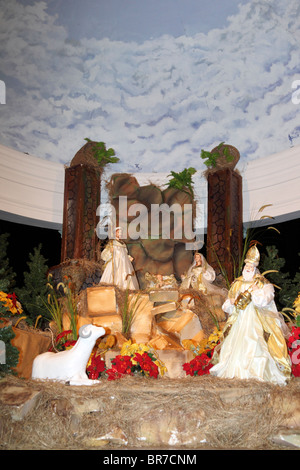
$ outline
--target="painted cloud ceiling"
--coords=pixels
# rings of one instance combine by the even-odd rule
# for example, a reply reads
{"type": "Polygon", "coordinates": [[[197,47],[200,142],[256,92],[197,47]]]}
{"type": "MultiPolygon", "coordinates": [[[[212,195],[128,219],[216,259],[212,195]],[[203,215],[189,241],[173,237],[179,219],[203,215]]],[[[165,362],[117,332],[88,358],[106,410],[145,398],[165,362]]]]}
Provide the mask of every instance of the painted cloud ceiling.
{"type": "Polygon", "coordinates": [[[240,149],[243,162],[266,156],[300,144],[300,105],[292,102],[292,84],[300,78],[300,0],[203,1],[157,0],[65,1],[0,1],[0,79],[6,84],[6,103],[0,106],[0,144],[46,159],[67,163],[85,142],[84,138],[103,141],[115,150],[121,162],[113,168],[118,171],[167,172],[171,170],[179,171],[188,166],[204,169],[199,155],[202,148],[208,150],[223,140],[240,149]]]}

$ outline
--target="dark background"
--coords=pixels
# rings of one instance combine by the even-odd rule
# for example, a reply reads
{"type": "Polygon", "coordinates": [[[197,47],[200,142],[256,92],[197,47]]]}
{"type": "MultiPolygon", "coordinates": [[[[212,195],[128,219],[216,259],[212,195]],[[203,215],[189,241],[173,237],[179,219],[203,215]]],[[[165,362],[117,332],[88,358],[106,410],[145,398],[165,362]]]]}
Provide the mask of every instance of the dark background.
{"type": "MultiPolygon", "coordinates": [[[[41,254],[46,258],[48,267],[54,266],[60,263],[61,245],[61,235],[58,230],[43,228],[0,220],[0,233],[9,233],[10,236],[8,240],[9,244],[7,254],[11,266],[16,274],[16,287],[23,287],[23,273],[28,270],[27,262],[29,261],[29,254],[32,253],[34,248],[42,244],[41,254]]],[[[281,232],[279,234],[273,230],[267,229],[267,227],[252,227],[255,229],[254,238],[258,240],[263,245],[258,245],[262,254],[265,250],[265,247],[269,245],[275,245],[279,251],[278,256],[285,258],[286,263],[282,271],[290,273],[291,279],[300,268],[300,258],[297,253],[300,253],[300,219],[295,219],[290,221],[271,225],[281,232]]],[[[202,251],[205,255],[205,247],[202,251]]]]}
{"type": "Polygon", "coordinates": [[[58,230],[48,229],[0,220],[0,233],[9,233],[7,255],[11,266],[16,275],[15,281],[17,287],[23,287],[23,275],[24,271],[28,271],[29,254],[33,252],[34,248],[42,244],[41,254],[46,258],[48,267],[54,266],[60,263],[61,243],[61,235],[58,230]]]}

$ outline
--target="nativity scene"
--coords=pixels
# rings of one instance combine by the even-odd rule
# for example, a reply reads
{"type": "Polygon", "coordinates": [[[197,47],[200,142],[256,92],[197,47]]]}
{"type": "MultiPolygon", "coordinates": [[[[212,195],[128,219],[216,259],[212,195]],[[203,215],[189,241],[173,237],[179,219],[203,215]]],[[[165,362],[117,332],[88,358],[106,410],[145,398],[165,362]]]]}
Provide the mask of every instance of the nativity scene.
{"type": "MultiPolygon", "coordinates": [[[[166,421],[171,419],[172,410],[165,410],[164,417],[158,416],[152,402],[142,416],[138,415],[145,409],[139,401],[138,384],[128,385],[136,387],[136,422],[135,433],[129,438],[131,445],[139,447],[139,438],[149,445],[172,445],[172,434],[182,426],[174,444],[198,446],[201,439],[207,439],[212,431],[203,432],[207,408],[199,408],[193,398],[206,387],[225,387],[225,395],[230,392],[230,381],[241,381],[245,391],[249,380],[256,393],[263,389],[265,398],[269,400],[271,386],[287,387],[297,372],[291,360],[291,338],[296,326],[285,320],[274,302],[274,285],[259,271],[260,253],[256,243],[250,244],[242,255],[242,218],[241,177],[234,169],[238,150],[222,143],[217,149],[220,157],[218,165],[206,173],[209,195],[206,242],[197,247],[195,233],[192,239],[186,237],[183,207],[189,207],[193,221],[195,206],[191,179],[194,169],[185,172],[186,181],[180,188],[173,184],[176,173],[167,187],[161,188],[152,182],[141,187],[132,174],[113,174],[107,186],[115,218],[108,226],[108,238],[97,237],[97,209],[99,202],[103,168],[95,160],[96,143],[89,141],[79,151],[65,170],[64,214],[61,257],[61,264],[50,268],[48,274],[48,308],[51,307],[50,337],[36,348],[23,351],[16,370],[18,375],[36,384],[58,384],[79,391],[88,386],[90,393],[111,394],[118,394],[124,408],[128,407],[127,380],[145,379],[150,392],[154,386],[159,400],[170,386],[170,396],[175,393],[177,397],[192,386],[191,402],[186,398],[188,408],[184,412],[184,425],[179,425],[183,418],[179,412],[175,413],[172,423],[166,427],[166,421]],[[168,212],[167,225],[162,213],[157,226],[151,226],[151,211],[154,205],[164,208],[173,207],[173,213],[168,212]],[[222,147],[232,152],[235,161],[223,159],[222,147]],[[237,260],[242,268],[239,276],[235,277],[237,260]],[[164,238],[167,228],[170,236],[164,238]],[[138,206],[138,215],[133,211],[138,206]]],[[[107,407],[106,433],[99,439],[109,445],[126,446],[128,442],[128,425],[113,424],[114,409],[107,407]]],[[[89,441],[89,446],[98,446],[100,441],[89,441]]]]}
{"type": "MultiPolygon", "coordinates": [[[[113,174],[108,184],[110,199],[116,214],[113,223],[109,222],[107,232],[111,236],[93,243],[90,253],[85,253],[86,263],[101,263],[101,274],[93,284],[83,289],[78,285],[79,307],[78,327],[89,322],[107,329],[115,338],[115,346],[106,354],[108,362],[112,360],[113,350],[120,350],[125,343],[129,341],[135,344],[146,344],[153,349],[158,357],[163,356],[166,363],[165,377],[184,377],[183,364],[194,357],[190,346],[195,347],[221,327],[227,319],[222,307],[227,295],[227,290],[223,277],[207,261],[201,252],[187,249],[188,241],[183,229],[186,225],[183,208],[190,206],[190,212],[194,212],[193,192],[191,186],[191,173],[187,172],[188,178],[186,185],[179,189],[170,185],[163,190],[151,182],[148,186],[140,186],[132,175],[122,174],[113,174]],[[158,221],[158,227],[154,226],[151,210],[154,205],[173,207],[178,211],[168,217],[167,222],[161,217],[158,221]],[[135,238],[129,237],[137,218],[140,226],[147,221],[143,234],[135,238]],[[135,218],[132,213],[135,204],[146,211],[135,218]],[[162,236],[168,228],[169,237],[162,236]],[[122,197],[126,199],[125,213],[122,197]],[[161,235],[153,236],[153,229],[161,235]],[[100,255],[97,250],[101,244],[100,255]]],[[[66,172],[76,172],[76,166],[89,167],[95,173],[93,150],[93,142],[88,142],[74,158],[66,172]]],[[[65,241],[73,238],[69,228],[76,225],[76,219],[71,223],[67,217],[64,221],[63,246],[67,247],[65,252],[70,252],[69,246],[76,246],[76,242],[65,241]]],[[[80,211],[84,213],[88,209],[78,206],[77,220],[81,220],[80,211]]],[[[66,186],[65,193],[69,195],[69,177],[65,176],[66,186]]],[[[84,246],[87,237],[84,232],[80,237],[84,246]]],[[[64,318],[64,328],[69,329],[67,315],[64,318]]],[[[62,258],[62,266],[70,262],[62,258]]],[[[54,268],[53,275],[60,269],[54,268]]]]}

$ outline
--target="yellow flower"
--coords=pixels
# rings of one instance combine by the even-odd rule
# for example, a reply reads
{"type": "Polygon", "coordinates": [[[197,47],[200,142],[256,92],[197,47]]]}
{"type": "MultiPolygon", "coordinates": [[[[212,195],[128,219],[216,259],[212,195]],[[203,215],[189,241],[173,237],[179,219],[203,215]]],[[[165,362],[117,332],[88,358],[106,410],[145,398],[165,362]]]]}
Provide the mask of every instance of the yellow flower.
{"type": "Polygon", "coordinates": [[[122,347],[121,350],[120,354],[123,355],[125,355],[134,356],[137,352],[143,354],[141,353],[145,352],[149,351],[149,347],[147,345],[143,344],[139,344],[133,343],[133,345],[130,339],[129,341],[125,342],[122,347]]]}
{"type": "Polygon", "coordinates": [[[122,347],[120,353],[122,355],[130,355],[129,353],[129,349],[131,345],[131,340],[130,340],[126,342],[125,342],[122,347]]]}
{"type": "Polygon", "coordinates": [[[23,311],[21,304],[17,301],[15,301],[15,304],[13,301],[7,294],[2,291],[0,291],[0,300],[4,305],[5,308],[9,310],[12,314],[21,314],[23,311]]]}
{"type": "Polygon", "coordinates": [[[295,300],[293,306],[294,306],[297,313],[300,313],[300,291],[298,295],[298,296],[295,300]]]}
{"type": "Polygon", "coordinates": [[[222,335],[222,331],[221,331],[216,328],[215,328],[213,332],[209,337],[208,340],[208,344],[211,346],[215,345],[219,340],[222,335]]]}
{"type": "Polygon", "coordinates": [[[185,349],[189,349],[193,352],[194,356],[197,356],[207,352],[209,350],[215,347],[222,335],[222,331],[221,331],[216,328],[215,328],[211,335],[207,338],[202,339],[201,341],[196,343],[195,341],[191,340],[184,340],[183,339],[182,344],[185,349]]]}
{"type": "Polygon", "coordinates": [[[167,369],[165,365],[157,358],[154,362],[157,366],[160,372],[160,375],[163,376],[167,371],[167,369]]]}
{"type": "Polygon", "coordinates": [[[5,301],[7,298],[7,294],[1,291],[0,292],[0,301],[5,301]]]}
{"type": "MultiPolygon", "coordinates": [[[[152,361],[158,366],[160,373],[161,377],[165,372],[166,374],[167,369],[157,356],[157,355],[154,349],[143,343],[138,344],[134,343],[132,344],[131,340],[126,341],[121,348],[120,355],[126,355],[131,356],[131,361],[133,365],[137,365],[137,361],[134,361],[133,358],[134,357],[136,353],[142,354],[145,352],[151,352],[156,359],[152,361]]],[[[144,371],[145,375],[148,376],[148,372],[144,371]]]]}

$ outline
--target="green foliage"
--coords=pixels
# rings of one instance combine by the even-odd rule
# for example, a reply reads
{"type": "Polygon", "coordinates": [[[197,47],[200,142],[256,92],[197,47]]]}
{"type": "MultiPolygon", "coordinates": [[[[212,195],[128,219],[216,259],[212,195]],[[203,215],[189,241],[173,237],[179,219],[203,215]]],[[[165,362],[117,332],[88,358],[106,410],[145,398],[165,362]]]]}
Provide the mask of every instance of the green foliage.
{"type": "Polygon", "coordinates": [[[178,172],[171,171],[171,174],[167,176],[172,176],[173,178],[169,181],[168,186],[169,187],[175,188],[188,193],[189,194],[193,197],[194,195],[193,189],[192,184],[193,186],[192,176],[196,173],[196,169],[192,167],[188,168],[185,168],[182,172],[176,173],[178,172]]]}
{"type": "MultiPolygon", "coordinates": [[[[12,369],[17,366],[19,359],[19,352],[17,348],[11,344],[11,340],[16,336],[12,329],[11,325],[3,326],[0,330],[0,341],[4,341],[5,353],[1,352],[0,359],[1,359],[0,364],[0,377],[6,374],[10,374],[14,373],[12,369]]],[[[0,344],[0,349],[3,344],[0,344]]]]}
{"type": "Polygon", "coordinates": [[[59,334],[63,332],[63,314],[66,313],[70,321],[70,328],[72,332],[72,339],[76,341],[78,337],[77,332],[78,321],[77,298],[74,286],[71,280],[68,276],[64,276],[64,282],[59,282],[56,286],[52,281],[52,276],[50,273],[47,279],[48,281],[46,285],[48,294],[47,297],[47,301],[43,300],[44,308],[44,317],[55,323],[59,334]]]}
{"type": "Polygon", "coordinates": [[[38,316],[44,316],[45,308],[45,302],[47,302],[47,275],[48,267],[46,263],[47,261],[41,253],[42,245],[41,243],[39,246],[34,248],[33,253],[29,253],[29,260],[27,264],[29,268],[27,272],[24,272],[24,286],[21,288],[14,289],[21,303],[27,317],[28,323],[34,325],[38,316]]]}
{"type": "Polygon", "coordinates": [[[47,301],[42,299],[45,309],[45,316],[49,321],[53,321],[56,325],[59,334],[63,331],[63,314],[61,302],[60,300],[59,289],[58,287],[53,285],[52,278],[52,274],[49,274],[47,279],[48,281],[46,285],[48,290],[47,301]]]}
{"type": "Polygon", "coordinates": [[[7,293],[9,292],[9,281],[5,276],[5,269],[0,267],[0,291],[7,293]]]}
{"type": "Polygon", "coordinates": [[[0,235],[0,290],[4,292],[8,292],[13,289],[15,282],[15,274],[10,266],[10,263],[8,257],[7,258],[8,239],[10,235],[8,233],[4,233],[0,235]]]}
{"type": "Polygon", "coordinates": [[[94,156],[100,166],[103,167],[108,164],[112,163],[116,163],[120,161],[120,159],[119,158],[115,156],[115,152],[113,148],[106,149],[106,144],[103,142],[94,142],[87,138],[83,139],[89,142],[93,142],[94,146],[93,147],[94,156]]]}
{"type": "Polygon", "coordinates": [[[227,162],[230,162],[234,160],[234,156],[230,154],[229,148],[224,145],[224,142],[222,142],[216,147],[217,151],[212,152],[203,150],[202,148],[200,156],[204,161],[205,159],[204,163],[207,167],[211,167],[215,168],[217,163],[217,159],[221,157],[221,156],[225,156],[227,162]]]}
{"type": "MultiPolygon", "coordinates": [[[[270,231],[274,231],[275,233],[280,235],[279,231],[276,227],[270,226],[265,227],[263,226],[256,225],[252,223],[246,230],[244,234],[244,240],[242,254],[238,260],[233,260],[234,268],[234,278],[235,278],[241,275],[243,270],[245,257],[249,249],[253,244],[257,244],[262,246],[265,245],[265,241],[270,231]]],[[[272,204],[266,204],[261,206],[256,215],[255,220],[273,219],[273,217],[266,215],[260,215],[266,208],[272,206],[272,204]]]]}
{"type": "Polygon", "coordinates": [[[77,331],[78,319],[77,300],[74,286],[72,282],[67,278],[65,278],[65,282],[59,284],[62,284],[64,289],[64,303],[65,309],[70,320],[70,326],[74,340],[78,339],[77,331]]]}
{"type": "Polygon", "coordinates": [[[122,322],[122,332],[125,336],[129,334],[132,323],[136,315],[138,309],[143,299],[141,298],[140,294],[130,298],[130,292],[128,288],[127,288],[125,292],[125,295],[124,300],[120,308],[121,312],[122,322]]]}
{"type": "Polygon", "coordinates": [[[267,278],[280,289],[275,289],[276,295],[276,301],[280,309],[285,308],[292,308],[294,301],[298,294],[300,287],[300,271],[296,273],[293,279],[290,276],[289,272],[282,272],[286,262],[285,259],[278,255],[278,249],[274,245],[266,247],[266,254],[262,254],[260,266],[260,271],[262,272],[272,270],[279,271],[274,273],[268,273],[267,278]]]}

